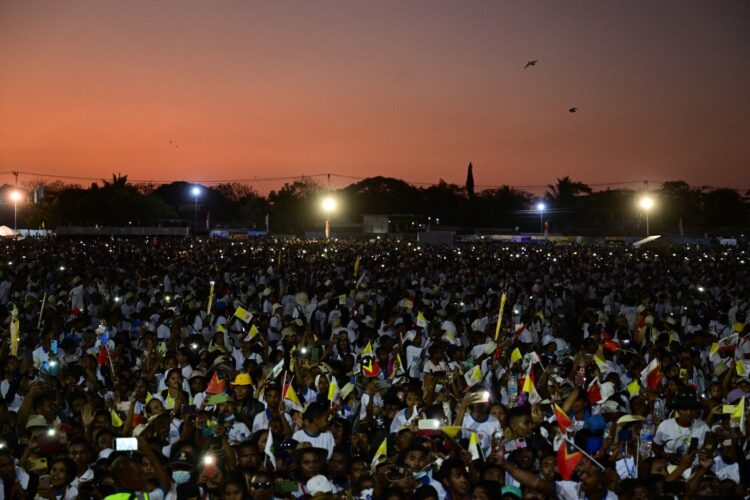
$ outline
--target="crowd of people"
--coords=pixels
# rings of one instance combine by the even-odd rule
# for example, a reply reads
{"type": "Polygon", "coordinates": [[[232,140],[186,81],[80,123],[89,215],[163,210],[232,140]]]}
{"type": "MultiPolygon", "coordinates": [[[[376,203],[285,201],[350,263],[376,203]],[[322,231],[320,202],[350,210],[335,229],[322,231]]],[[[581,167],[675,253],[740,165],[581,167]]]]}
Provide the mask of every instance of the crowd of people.
{"type": "Polygon", "coordinates": [[[0,251],[0,316],[4,322],[0,352],[0,499],[205,499],[338,498],[361,499],[577,499],[746,498],[750,487],[746,410],[750,402],[750,320],[750,256],[746,247],[670,246],[633,248],[620,243],[580,244],[475,244],[432,246],[376,239],[364,242],[257,239],[32,238],[6,241],[0,251]]]}

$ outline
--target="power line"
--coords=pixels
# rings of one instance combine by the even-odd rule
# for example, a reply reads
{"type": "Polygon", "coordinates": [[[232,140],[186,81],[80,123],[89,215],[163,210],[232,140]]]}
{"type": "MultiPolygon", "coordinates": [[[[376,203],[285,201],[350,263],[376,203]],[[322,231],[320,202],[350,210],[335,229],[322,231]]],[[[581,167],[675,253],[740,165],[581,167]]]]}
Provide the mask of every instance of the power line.
{"type": "MultiPolygon", "coordinates": [[[[162,185],[177,182],[210,185],[229,183],[249,184],[265,182],[274,182],[296,180],[306,178],[332,177],[360,182],[369,178],[357,176],[333,173],[314,173],[289,176],[241,178],[233,179],[128,179],[129,182],[136,184],[157,184],[162,185]]],[[[55,179],[102,182],[107,181],[106,177],[92,177],[25,171],[19,170],[17,171],[2,171],[0,175],[12,175],[16,176],[20,174],[36,177],[55,179]]],[[[646,186],[662,184],[666,181],[639,180],[625,180],[608,182],[586,183],[588,187],[602,187],[636,185],[646,186]]],[[[498,185],[480,184],[475,188],[486,189],[495,189],[510,188],[520,190],[548,190],[551,184],[527,185],[518,185],[502,184],[498,185]]],[[[438,186],[441,182],[412,181],[403,179],[398,179],[405,183],[415,186],[438,186]]],[[[750,188],[737,188],[736,191],[746,191],[750,188]]],[[[699,187],[716,188],[716,186],[703,185],[699,187]]]]}

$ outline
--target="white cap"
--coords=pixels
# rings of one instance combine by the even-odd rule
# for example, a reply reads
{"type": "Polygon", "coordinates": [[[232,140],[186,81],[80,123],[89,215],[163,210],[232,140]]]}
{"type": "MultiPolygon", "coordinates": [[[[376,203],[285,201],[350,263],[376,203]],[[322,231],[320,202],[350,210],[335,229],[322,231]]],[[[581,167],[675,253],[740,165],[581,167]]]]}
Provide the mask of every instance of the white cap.
{"type": "Polygon", "coordinates": [[[333,487],[329,480],[323,475],[319,474],[319,475],[314,476],[307,481],[306,486],[308,493],[312,496],[319,493],[332,493],[333,487]]]}

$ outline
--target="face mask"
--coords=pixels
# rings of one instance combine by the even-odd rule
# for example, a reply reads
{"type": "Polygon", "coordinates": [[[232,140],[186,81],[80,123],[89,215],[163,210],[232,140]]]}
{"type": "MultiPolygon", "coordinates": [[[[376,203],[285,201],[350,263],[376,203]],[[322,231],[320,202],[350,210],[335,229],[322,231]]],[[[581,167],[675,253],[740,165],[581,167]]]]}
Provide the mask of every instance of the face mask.
{"type": "Polygon", "coordinates": [[[184,484],[190,480],[190,471],[180,470],[172,471],[172,478],[174,482],[178,485],[184,484]]]}

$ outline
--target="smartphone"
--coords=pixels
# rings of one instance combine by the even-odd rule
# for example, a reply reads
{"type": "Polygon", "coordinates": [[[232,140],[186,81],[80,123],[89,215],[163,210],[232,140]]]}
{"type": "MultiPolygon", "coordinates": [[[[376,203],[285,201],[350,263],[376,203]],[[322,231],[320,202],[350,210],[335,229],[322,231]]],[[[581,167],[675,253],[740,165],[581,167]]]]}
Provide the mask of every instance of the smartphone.
{"type": "Polygon", "coordinates": [[[311,360],[316,363],[319,362],[320,358],[320,349],[318,348],[312,348],[311,351],[311,360]]]}
{"type": "Polygon", "coordinates": [[[138,447],[138,442],[137,438],[129,437],[119,437],[115,439],[115,451],[137,451],[138,447]]]}
{"type": "Polygon", "coordinates": [[[504,448],[506,452],[510,452],[527,447],[527,444],[525,438],[517,438],[519,439],[509,440],[504,443],[504,448]]]}
{"type": "Polygon", "coordinates": [[[56,355],[58,352],[58,341],[56,340],[51,340],[50,345],[50,351],[54,354],[56,355]]]}
{"type": "Polygon", "coordinates": [[[419,419],[418,422],[418,430],[434,430],[439,429],[441,424],[440,420],[436,419],[419,419]]]}
{"type": "Polygon", "coordinates": [[[692,451],[697,451],[699,443],[698,439],[694,437],[692,437],[689,446],[689,451],[694,452],[692,451]]]}
{"type": "Polygon", "coordinates": [[[203,461],[204,471],[208,479],[212,479],[216,476],[217,472],[216,460],[213,455],[205,455],[203,461]]]}
{"type": "Polygon", "coordinates": [[[489,402],[490,395],[489,391],[484,390],[486,391],[477,392],[477,398],[475,402],[478,403],[485,403],[489,402]]]}
{"type": "Polygon", "coordinates": [[[291,480],[285,480],[278,484],[276,489],[277,493],[293,493],[297,492],[298,488],[298,482],[291,480]]]}
{"type": "Polygon", "coordinates": [[[39,489],[50,489],[51,485],[50,484],[50,475],[46,474],[39,477],[38,488],[39,489]]]}

